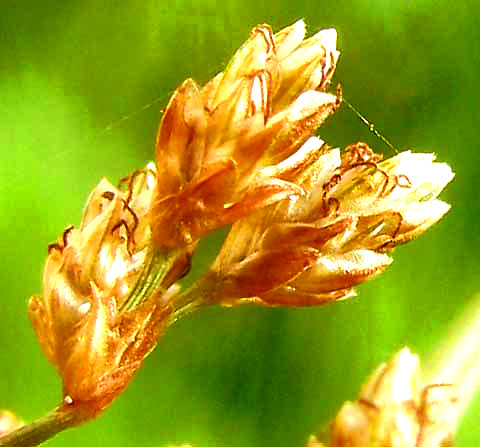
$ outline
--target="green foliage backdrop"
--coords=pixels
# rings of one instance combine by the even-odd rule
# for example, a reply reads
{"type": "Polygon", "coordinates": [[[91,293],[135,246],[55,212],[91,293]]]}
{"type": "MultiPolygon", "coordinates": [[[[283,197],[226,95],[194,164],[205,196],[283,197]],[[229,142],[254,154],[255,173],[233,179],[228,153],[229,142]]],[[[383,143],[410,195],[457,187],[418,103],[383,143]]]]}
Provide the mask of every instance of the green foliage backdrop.
{"type": "MultiPolygon", "coordinates": [[[[256,24],[269,22],[276,30],[304,17],[311,32],[331,26],[338,30],[341,55],[334,83],[342,82],[347,97],[400,149],[436,152],[440,160],[450,163],[458,176],[441,197],[454,205],[448,216],[421,239],[397,251],[393,267],[381,278],[360,288],[358,298],[326,308],[299,310],[215,309],[187,318],[171,329],[126,393],[99,420],[49,441],[50,446],[165,446],[172,442],[190,442],[199,447],[303,447],[309,433],[322,430],[344,400],[354,398],[363,380],[375,366],[406,344],[425,357],[431,352],[449,324],[479,288],[479,180],[480,4],[473,0],[386,1],[236,0],[2,1],[0,7],[0,243],[3,264],[0,270],[0,407],[10,408],[29,421],[57,405],[61,397],[60,380],[41,352],[26,313],[28,296],[41,293],[42,270],[48,243],[53,242],[68,224],[78,224],[88,193],[103,175],[115,182],[152,159],[155,132],[168,97],[184,78],[192,76],[202,83],[221,69],[256,24]]],[[[345,108],[319,134],[333,145],[343,146],[361,139],[390,156],[389,149],[345,108]]],[[[460,427],[458,446],[478,446],[480,404],[477,399],[460,427]]],[[[221,235],[204,243],[195,265],[201,270],[213,257],[221,235]]]]}

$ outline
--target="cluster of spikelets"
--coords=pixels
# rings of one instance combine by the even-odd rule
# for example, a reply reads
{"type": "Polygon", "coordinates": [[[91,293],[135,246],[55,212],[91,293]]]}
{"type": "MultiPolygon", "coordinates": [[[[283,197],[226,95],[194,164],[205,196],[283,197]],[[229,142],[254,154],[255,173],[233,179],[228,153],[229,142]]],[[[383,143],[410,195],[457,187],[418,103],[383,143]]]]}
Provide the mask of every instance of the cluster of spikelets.
{"type": "MultiPolygon", "coordinates": [[[[127,177],[117,188],[103,179],[91,194],[80,227],[67,229],[57,243],[51,245],[45,269],[43,298],[32,298],[29,312],[43,348],[63,379],[65,407],[77,413],[79,422],[96,416],[126,387],[169,324],[196,307],[217,304],[231,306],[247,302],[271,306],[316,306],[354,296],[353,287],[382,273],[391,264],[391,249],[416,237],[442,217],[450,206],[435,198],[453,176],[448,165],[434,162],[434,155],[404,152],[386,160],[360,142],[341,151],[330,147],[312,134],[342,103],[341,93],[327,93],[339,54],[334,30],[324,30],[305,40],[305,26],[302,20],[274,35],[266,24],[255,28],[246,44],[236,53],[226,69],[201,88],[192,80],[185,81],[175,92],[164,113],[157,138],[155,162],[127,177]],[[188,272],[198,241],[208,233],[231,224],[227,239],[209,271],[186,292],[176,282],[188,272]]],[[[377,410],[359,404],[353,410],[364,419],[377,410]]],[[[368,394],[367,400],[376,406],[384,405],[368,394]]]]}
{"type": "MultiPolygon", "coordinates": [[[[457,420],[458,393],[456,387],[450,383],[421,384],[418,355],[417,357],[406,348],[397,353],[389,363],[380,365],[363,387],[356,402],[345,402],[332,424],[328,447],[452,447],[457,420]]],[[[311,436],[307,447],[326,447],[317,437],[311,436]]]]}
{"type": "MultiPolygon", "coordinates": [[[[310,437],[306,447],[452,447],[458,415],[459,398],[457,388],[450,383],[423,384],[420,377],[419,358],[405,347],[389,362],[379,366],[363,386],[356,401],[344,403],[331,425],[329,432],[310,437]]],[[[168,446],[171,447],[193,447],[188,444],[168,446]]]]}

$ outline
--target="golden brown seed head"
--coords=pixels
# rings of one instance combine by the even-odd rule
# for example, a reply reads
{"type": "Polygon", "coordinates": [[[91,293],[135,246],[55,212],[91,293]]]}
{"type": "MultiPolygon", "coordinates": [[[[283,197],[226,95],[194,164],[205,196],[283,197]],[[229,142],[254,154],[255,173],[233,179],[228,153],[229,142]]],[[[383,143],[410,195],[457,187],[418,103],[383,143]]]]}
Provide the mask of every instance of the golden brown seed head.
{"type": "Polygon", "coordinates": [[[226,305],[253,302],[273,306],[312,306],[347,298],[354,295],[353,287],[382,273],[393,262],[389,254],[395,246],[405,243],[421,234],[448,211],[449,205],[436,199],[441,190],[454,177],[448,165],[434,162],[434,155],[404,152],[384,161],[365,144],[359,143],[348,148],[342,157],[338,149],[327,149],[321,140],[311,137],[297,152],[275,166],[263,168],[267,175],[275,175],[302,188],[303,193],[280,201],[234,224],[212,270],[218,281],[224,284],[224,296],[220,301],[226,305]]]}
{"type": "Polygon", "coordinates": [[[145,217],[149,210],[156,183],[155,167],[151,165],[129,177],[127,191],[122,192],[103,179],[91,194],[79,229],[69,228],[63,235],[59,242],[50,246],[44,274],[44,298],[33,297],[30,302],[29,311],[38,336],[49,359],[56,367],[63,380],[65,398],[70,404],[79,406],[91,416],[102,410],[125,388],[145,357],[154,347],[160,334],[167,326],[170,310],[158,299],[152,299],[152,295],[162,292],[161,275],[152,275],[162,265],[168,262],[152,251],[150,229],[145,217]]]}
{"type": "Polygon", "coordinates": [[[324,92],[332,77],[339,54],[336,50],[336,34],[334,30],[323,31],[304,41],[305,25],[300,21],[274,35],[269,26],[263,25],[254,29],[250,38],[231,60],[226,69],[201,88],[192,80],[185,81],[172,97],[164,114],[157,138],[156,163],[160,179],[150,217],[153,230],[153,238],[157,246],[170,249],[192,244],[209,232],[251,214],[257,210],[288,197],[301,194],[302,190],[296,185],[272,175],[263,175],[262,169],[276,164],[292,155],[339,105],[340,98],[324,92]]]}
{"type": "Polygon", "coordinates": [[[332,426],[331,447],[369,447],[373,445],[383,446],[410,447],[447,447],[452,445],[456,426],[455,414],[458,401],[455,385],[451,384],[434,384],[424,385],[420,382],[418,357],[405,348],[396,355],[391,362],[380,366],[363,388],[357,401],[344,403],[332,426]]]}

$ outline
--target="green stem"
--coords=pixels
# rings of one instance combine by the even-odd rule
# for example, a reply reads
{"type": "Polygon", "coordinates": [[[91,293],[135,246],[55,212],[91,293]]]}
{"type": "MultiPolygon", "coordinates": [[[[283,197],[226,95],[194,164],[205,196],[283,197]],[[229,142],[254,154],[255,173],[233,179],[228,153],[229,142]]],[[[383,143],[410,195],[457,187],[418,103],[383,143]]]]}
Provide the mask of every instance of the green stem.
{"type": "Polygon", "coordinates": [[[38,419],[30,424],[25,425],[5,435],[0,437],[0,447],[29,447],[36,446],[56,435],[56,434],[74,426],[79,424],[78,414],[74,410],[64,407],[60,407],[47,415],[38,419]]]}
{"type": "Polygon", "coordinates": [[[192,286],[182,293],[178,294],[180,295],[171,301],[174,308],[173,319],[174,322],[183,317],[191,313],[199,308],[214,304],[219,291],[219,285],[213,273],[205,275],[199,280],[192,284],[192,286]]]}
{"type": "Polygon", "coordinates": [[[158,289],[162,281],[178,257],[182,255],[177,251],[167,254],[155,251],[148,256],[146,266],[134,287],[132,292],[128,298],[120,307],[120,311],[123,312],[131,311],[144,302],[158,289]]]}

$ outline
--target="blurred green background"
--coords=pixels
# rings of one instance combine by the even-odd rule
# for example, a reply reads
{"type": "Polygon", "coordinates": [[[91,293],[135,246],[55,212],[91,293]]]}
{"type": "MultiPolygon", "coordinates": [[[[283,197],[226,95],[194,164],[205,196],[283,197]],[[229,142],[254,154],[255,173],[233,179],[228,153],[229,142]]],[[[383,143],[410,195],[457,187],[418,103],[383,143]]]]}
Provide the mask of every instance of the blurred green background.
{"type": "MultiPolygon", "coordinates": [[[[48,247],[68,224],[78,224],[87,195],[103,175],[114,182],[151,160],[161,110],[178,84],[191,75],[202,84],[222,68],[256,23],[270,23],[276,30],[304,17],[311,33],[328,26],[337,28],[341,54],[334,83],[342,82],[346,96],[398,148],[434,152],[453,167],[457,177],[441,196],[454,207],[443,221],[417,241],[397,251],[394,264],[383,277],[360,288],[358,299],[325,308],[297,310],[239,309],[212,309],[181,321],[169,331],[127,392],[99,420],[48,441],[48,446],[160,446],[187,441],[198,447],[302,447],[310,433],[323,429],[344,400],[354,398],[369,372],[406,344],[426,358],[479,287],[477,254],[480,248],[479,213],[479,153],[480,3],[474,0],[356,1],[263,0],[23,1],[2,0],[0,7],[0,227],[2,252],[0,319],[0,404],[30,421],[54,407],[61,398],[60,380],[41,352],[26,313],[28,296],[41,293],[42,269],[48,247]]],[[[361,140],[389,156],[392,152],[345,107],[319,132],[330,144],[342,146],[361,140]]],[[[458,446],[477,446],[480,441],[480,400],[475,401],[464,418],[458,434],[458,446]]],[[[213,237],[203,244],[195,268],[203,269],[219,247],[219,237],[213,237]]]]}

